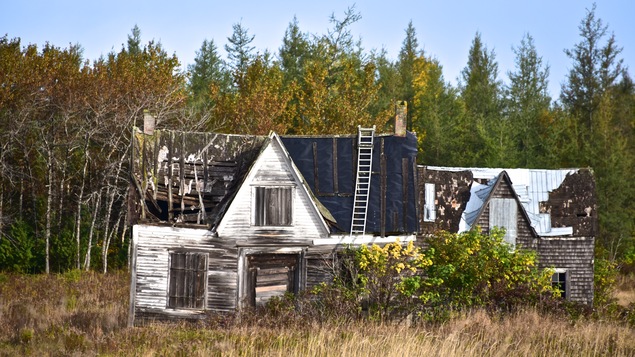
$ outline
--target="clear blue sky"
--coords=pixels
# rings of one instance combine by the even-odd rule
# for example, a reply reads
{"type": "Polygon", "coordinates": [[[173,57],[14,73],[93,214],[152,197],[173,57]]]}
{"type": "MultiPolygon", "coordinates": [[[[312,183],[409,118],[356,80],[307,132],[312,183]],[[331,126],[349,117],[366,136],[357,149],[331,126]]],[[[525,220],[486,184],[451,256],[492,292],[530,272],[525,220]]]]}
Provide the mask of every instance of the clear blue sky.
{"type": "MultiPolygon", "coordinates": [[[[396,59],[404,37],[404,31],[409,21],[415,26],[420,46],[427,54],[437,58],[443,66],[445,79],[455,84],[461,70],[467,62],[468,51],[475,34],[479,30],[488,49],[494,49],[499,66],[499,78],[506,81],[508,71],[514,70],[514,55],[511,48],[519,45],[524,33],[533,35],[538,52],[551,67],[550,86],[552,96],[556,97],[572,63],[562,51],[580,41],[578,25],[593,4],[592,0],[542,0],[522,1],[504,0],[364,1],[350,2],[330,0],[312,1],[260,0],[226,1],[134,1],[102,1],[2,0],[0,8],[0,36],[6,34],[11,38],[20,37],[24,45],[32,43],[40,46],[46,42],[64,48],[71,44],[80,44],[84,49],[85,58],[92,60],[113,50],[120,50],[135,24],[139,26],[143,43],[153,39],[161,42],[168,53],[176,53],[184,67],[192,62],[204,39],[214,40],[224,57],[224,46],[232,32],[232,24],[240,22],[255,36],[254,45],[261,52],[267,49],[276,54],[286,30],[295,15],[302,31],[314,34],[323,34],[330,28],[329,17],[332,13],[340,19],[348,7],[354,5],[363,18],[351,27],[353,34],[362,40],[365,50],[385,48],[390,58],[396,59]]],[[[635,63],[635,0],[598,0],[596,13],[616,36],[618,44],[624,48],[622,56],[632,76],[635,63]]]]}

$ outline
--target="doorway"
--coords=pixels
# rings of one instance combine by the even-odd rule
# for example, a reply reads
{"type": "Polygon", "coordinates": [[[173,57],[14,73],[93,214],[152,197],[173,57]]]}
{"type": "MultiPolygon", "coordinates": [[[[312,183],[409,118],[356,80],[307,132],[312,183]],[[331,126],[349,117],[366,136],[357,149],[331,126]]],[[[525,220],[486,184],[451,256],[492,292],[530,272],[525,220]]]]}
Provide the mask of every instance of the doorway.
{"type": "Polygon", "coordinates": [[[282,296],[288,292],[296,294],[299,290],[299,254],[252,254],[247,256],[248,269],[247,282],[247,303],[253,307],[264,306],[273,296],[282,296]]]}

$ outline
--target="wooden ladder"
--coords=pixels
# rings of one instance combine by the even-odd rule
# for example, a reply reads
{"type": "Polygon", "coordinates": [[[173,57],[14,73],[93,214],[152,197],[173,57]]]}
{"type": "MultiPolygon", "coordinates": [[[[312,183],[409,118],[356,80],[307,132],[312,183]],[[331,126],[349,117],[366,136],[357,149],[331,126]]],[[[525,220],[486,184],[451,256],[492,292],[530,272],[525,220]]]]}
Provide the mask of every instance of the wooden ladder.
{"type": "Polygon", "coordinates": [[[372,168],[372,160],[375,126],[371,128],[364,128],[358,126],[358,145],[357,165],[356,182],[353,207],[351,225],[351,231],[350,235],[357,234],[365,234],[366,221],[372,168]]]}

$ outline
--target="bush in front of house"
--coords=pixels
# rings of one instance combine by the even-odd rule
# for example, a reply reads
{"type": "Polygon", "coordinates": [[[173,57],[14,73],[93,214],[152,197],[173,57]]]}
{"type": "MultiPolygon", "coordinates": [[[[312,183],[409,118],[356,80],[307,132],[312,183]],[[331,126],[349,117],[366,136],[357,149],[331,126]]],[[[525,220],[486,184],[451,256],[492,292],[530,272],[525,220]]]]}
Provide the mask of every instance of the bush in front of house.
{"type": "MultiPolygon", "coordinates": [[[[353,319],[365,317],[382,321],[409,317],[424,321],[443,321],[469,309],[484,308],[493,312],[512,312],[521,307],[542,304],[546,307],[559,305],[558,299],[559,293],[551,284],[552,269],[538,269],[535,252],[518,249],[513,249],[503,240],[504,232],[495,230],[488,234],[483,234],[475,230],[458,234],[441,231],[427,239],[425,248],[415,247],[413,243],[403,244],[398,241],[381,246],[375,244],[346,249],[340,256],[333,283],[320,285],[292,300],[287,300],[302,316],[302,320],[321,321],[332,315],[340,319],[353,319]]],[[[271,312],[289,311],[281,307],[283,299],[274,299],[268,308],[271,312]]]]}

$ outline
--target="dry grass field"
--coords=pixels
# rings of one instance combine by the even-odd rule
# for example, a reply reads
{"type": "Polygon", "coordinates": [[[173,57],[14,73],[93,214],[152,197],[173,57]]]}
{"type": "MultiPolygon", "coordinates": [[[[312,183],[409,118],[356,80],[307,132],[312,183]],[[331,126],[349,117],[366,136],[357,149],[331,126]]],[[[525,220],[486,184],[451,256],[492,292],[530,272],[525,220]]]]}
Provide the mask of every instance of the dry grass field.
{"type": "MultiPolygon", "coordinates": [[[[127,329],[128,297],[128,278],[125,272],[106,275],[71,272],[66,274],[45,276],[0,275],[0,355],[136,355],[141,356],[164,355],[211,356],[358,356],[551,356],[555,355],[578,356],[635,356],[635,330],[624,322],[599,318],[575,320],[541,314],[532,309],[505,316],[492,316],[482,311],[474,311],[441,324],[425,326],[411,326],[365,322],[321,324],[304,324],[298,321],[277,327],[259,323],[257,317],[243,320],[229,318],[205,324],[154,324],[127,329]]],[[[616,295],[622,304],[632,302],[635,296],[635,283],[632,278],[620,278],[616,295]]]]}

